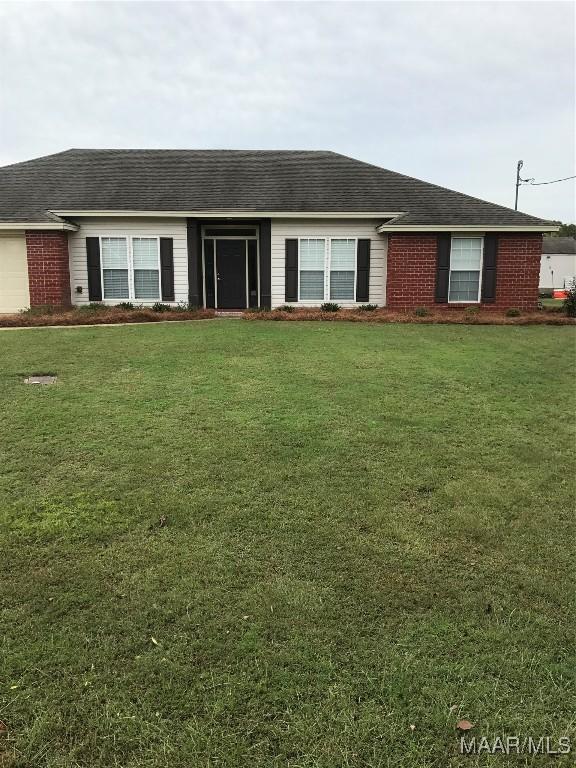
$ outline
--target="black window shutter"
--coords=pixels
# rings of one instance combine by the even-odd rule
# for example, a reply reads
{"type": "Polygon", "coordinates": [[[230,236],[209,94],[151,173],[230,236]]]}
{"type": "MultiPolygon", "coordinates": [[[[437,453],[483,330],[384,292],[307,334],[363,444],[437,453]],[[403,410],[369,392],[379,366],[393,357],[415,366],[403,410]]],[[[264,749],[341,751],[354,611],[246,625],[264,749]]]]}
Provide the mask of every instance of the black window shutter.
{"type": "Polygon", "coordinates": [[[492,303],[496,300],[496,277],[497,265],[498,235],[495,233],[487,233],[484,237],[483,264],[482,277],[481,302],[492,303]]]}
{"type": "Polygon", "coordinates": [[[356,262],[357,268],[356,291],[356,302],[369,302],[369,285],[370,263],[370,239],[359,239],[357,243],[357,257],[356,262]]]}
{"type": "Polygon", "coordinates": [[[261,307],[271,308],[271,219],[261,219],[259,230],[260,252],[260,297],[259,301],[261,307]]]}
{"type": "Polygon", "coordinates": [[[173,238],[160,238],[160,255],[161,277],[161,292],[163,301],[174,301],[174,275],[173,252],[173,238]]]}
{"type": "Polygon", "coordinates": [[[90,301],[102,301],[102,296],[101,274],[100,263],[100,243],[98,237],[86,237],[87,266],[88,280],[88,296],[90,301]]]}
{"type": "Polygon", "coordinates": [[[449,276],[450,270],[451,233],[439,233],[437,236],[437,264],[436,275],[435,298],[435,303],[448,303],[448,298],[449,276]]]}
{"type": "Polygon", "coordinates": [[[212,239],[204,239],[204,255],[205,277],[205,292],[206,308],[215,308],[215,289],[214,258],[214,245],[215,241],[212,239]]]}
{"type": "Polygon", "coordinates": [[[285,301],[290,302],[298,301],[298,239],[285,239],[285,301]]]}

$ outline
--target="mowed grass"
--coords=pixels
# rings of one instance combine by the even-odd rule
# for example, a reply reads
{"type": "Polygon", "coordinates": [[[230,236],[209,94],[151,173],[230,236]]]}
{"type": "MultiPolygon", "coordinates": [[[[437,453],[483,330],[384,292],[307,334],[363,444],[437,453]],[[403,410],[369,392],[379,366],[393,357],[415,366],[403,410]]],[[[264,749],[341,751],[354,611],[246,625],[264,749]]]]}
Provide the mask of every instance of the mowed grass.
{"type": "MultiPolygon", "coordinates": [[[[570,736],[575,746],[575,692],[574,328],[275,323],[216,320],[189,324],[0,332],[1,457],[0,520],[1,613],[0,716],[9,729],[0,739],[0,766],[21,767],[317,768],[548,765],[549,757],[460,756],[455,724],[463,716],[474,722],[473,735],[570,736]],[[57,385],[24,386],[22,376],[34,372],[57,372],[57,385]]],[[[573,756],[555,758],[553,765],[573,765],[573,756]]]]}

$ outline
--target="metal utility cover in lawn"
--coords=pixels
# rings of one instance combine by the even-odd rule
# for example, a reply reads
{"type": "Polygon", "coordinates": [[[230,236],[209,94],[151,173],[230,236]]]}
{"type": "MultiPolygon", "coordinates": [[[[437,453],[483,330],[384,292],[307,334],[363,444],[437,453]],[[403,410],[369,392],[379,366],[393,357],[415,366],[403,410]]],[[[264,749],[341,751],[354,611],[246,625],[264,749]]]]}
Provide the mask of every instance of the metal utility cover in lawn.
{"type": "Polygon", "coordinates": [[[44,385],[56,383],[55,382],[57,378],[55,375],[32,375],[24,379],[24,383],[29,384],[39,384],[44,385]]]}

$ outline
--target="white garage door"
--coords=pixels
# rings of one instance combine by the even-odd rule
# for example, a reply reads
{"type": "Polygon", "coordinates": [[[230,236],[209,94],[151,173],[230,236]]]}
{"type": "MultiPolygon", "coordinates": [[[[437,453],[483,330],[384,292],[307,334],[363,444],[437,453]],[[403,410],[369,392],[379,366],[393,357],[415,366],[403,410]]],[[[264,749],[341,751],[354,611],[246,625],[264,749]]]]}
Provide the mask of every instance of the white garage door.
{"type": "Polygon", "coordinates": [[[23,234],[15,235],[0,234],[0,313],[13,313],[29,306],[30,302],[25,238],[23,234]]]}

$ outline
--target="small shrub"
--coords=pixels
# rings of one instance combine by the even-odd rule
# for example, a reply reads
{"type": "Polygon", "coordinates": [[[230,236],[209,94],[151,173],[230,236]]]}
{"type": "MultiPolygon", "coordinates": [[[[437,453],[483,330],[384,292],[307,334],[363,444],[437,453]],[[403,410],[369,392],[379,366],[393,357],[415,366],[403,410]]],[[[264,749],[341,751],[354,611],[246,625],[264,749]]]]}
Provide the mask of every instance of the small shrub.
{"type": "Polygon", "coordinates": [[[480,309],[478,306],[469,306],[465,308],[464,312],[466,316],[471,317],[475,317],[479,315],[480,309]]]}
{"type": "Polygon", "coordinates": [[[249,307],[244,310],[245,312],[255,314],[263,313],[268,311],[269,310],[265,307],[261,306],[256,306],[258,307],[249,307]]]}
{"type": "Polygon", "coordinates": [[[574,280],[569,288],[568,287],[567,295],[563,303],[562,307],[565,313],[569,317],[576,317],[576,280],[574,280]]]}
{"type": "Polygon", "coordinates": [[[285,304],[280,306],[275,309],[275,311],[282,312],[286,312],[290,313],[295,311],[296,308],[294,306],[285,304]]]}
{"type": "Polygon", "coordinates": [[[176,306],[171,308],[173,312],[195,312],[202,308],[197,305],[191,303],[187,301],[179,301],[176,306]]]}
{"type": "Polygon", "coordinates": [[[116,309],[123,310],[131,310],[135,309],[135,305],[131,302],[127,301],[129,302],[121,302],[113,307],[116,309]]]}
{"type": "Polygon", "coordinates": [[[521,316],[521,310],[515,307],[511,307],[506,310],[506,317],[517,317],[521,316]]]}
{"type": "Polygon", "coordinates": [[[322,312],[337,312],[340,310],[340,306],[338,303],[330,302],[325,302],[323,303],[322,303],[320,308],[322,312]]]}
{"type": "Polygon", "coordinates": [[[151,307],[152,311],[157,312],[169,312],[173,309],[170,305],[159,302],[155,302],[151,307]]]}
{"type": "Polygon", "coordinates": [[[49,315],[58,314],[65,310],[61,307],[53,305],[38,305],[25,308],[19,311],[20,314],[36,316],[43,315],[49,315]]]}
{"type": "Polygon", "coordinates": [[[374,311],[378,309],[378,305],[376,304],[362,304],[364,305],[360,305],[356,308],[360,311],[367,312],[374,311]]]}
{"type": "Polygon", "coordinates": [[[106,305],[100,302],[90,302],[89,304],[85,304],[79,305],[75,308],[81,311],[91,312],[95,312],[104,310],[107,308],[106,305]]]}
{"type": "Polygon", "coordinates": [[[417,307],[414,312],[414,314],[418,317],[425,317],[429,315],[429,310],[425,307],[417,307]]]}

